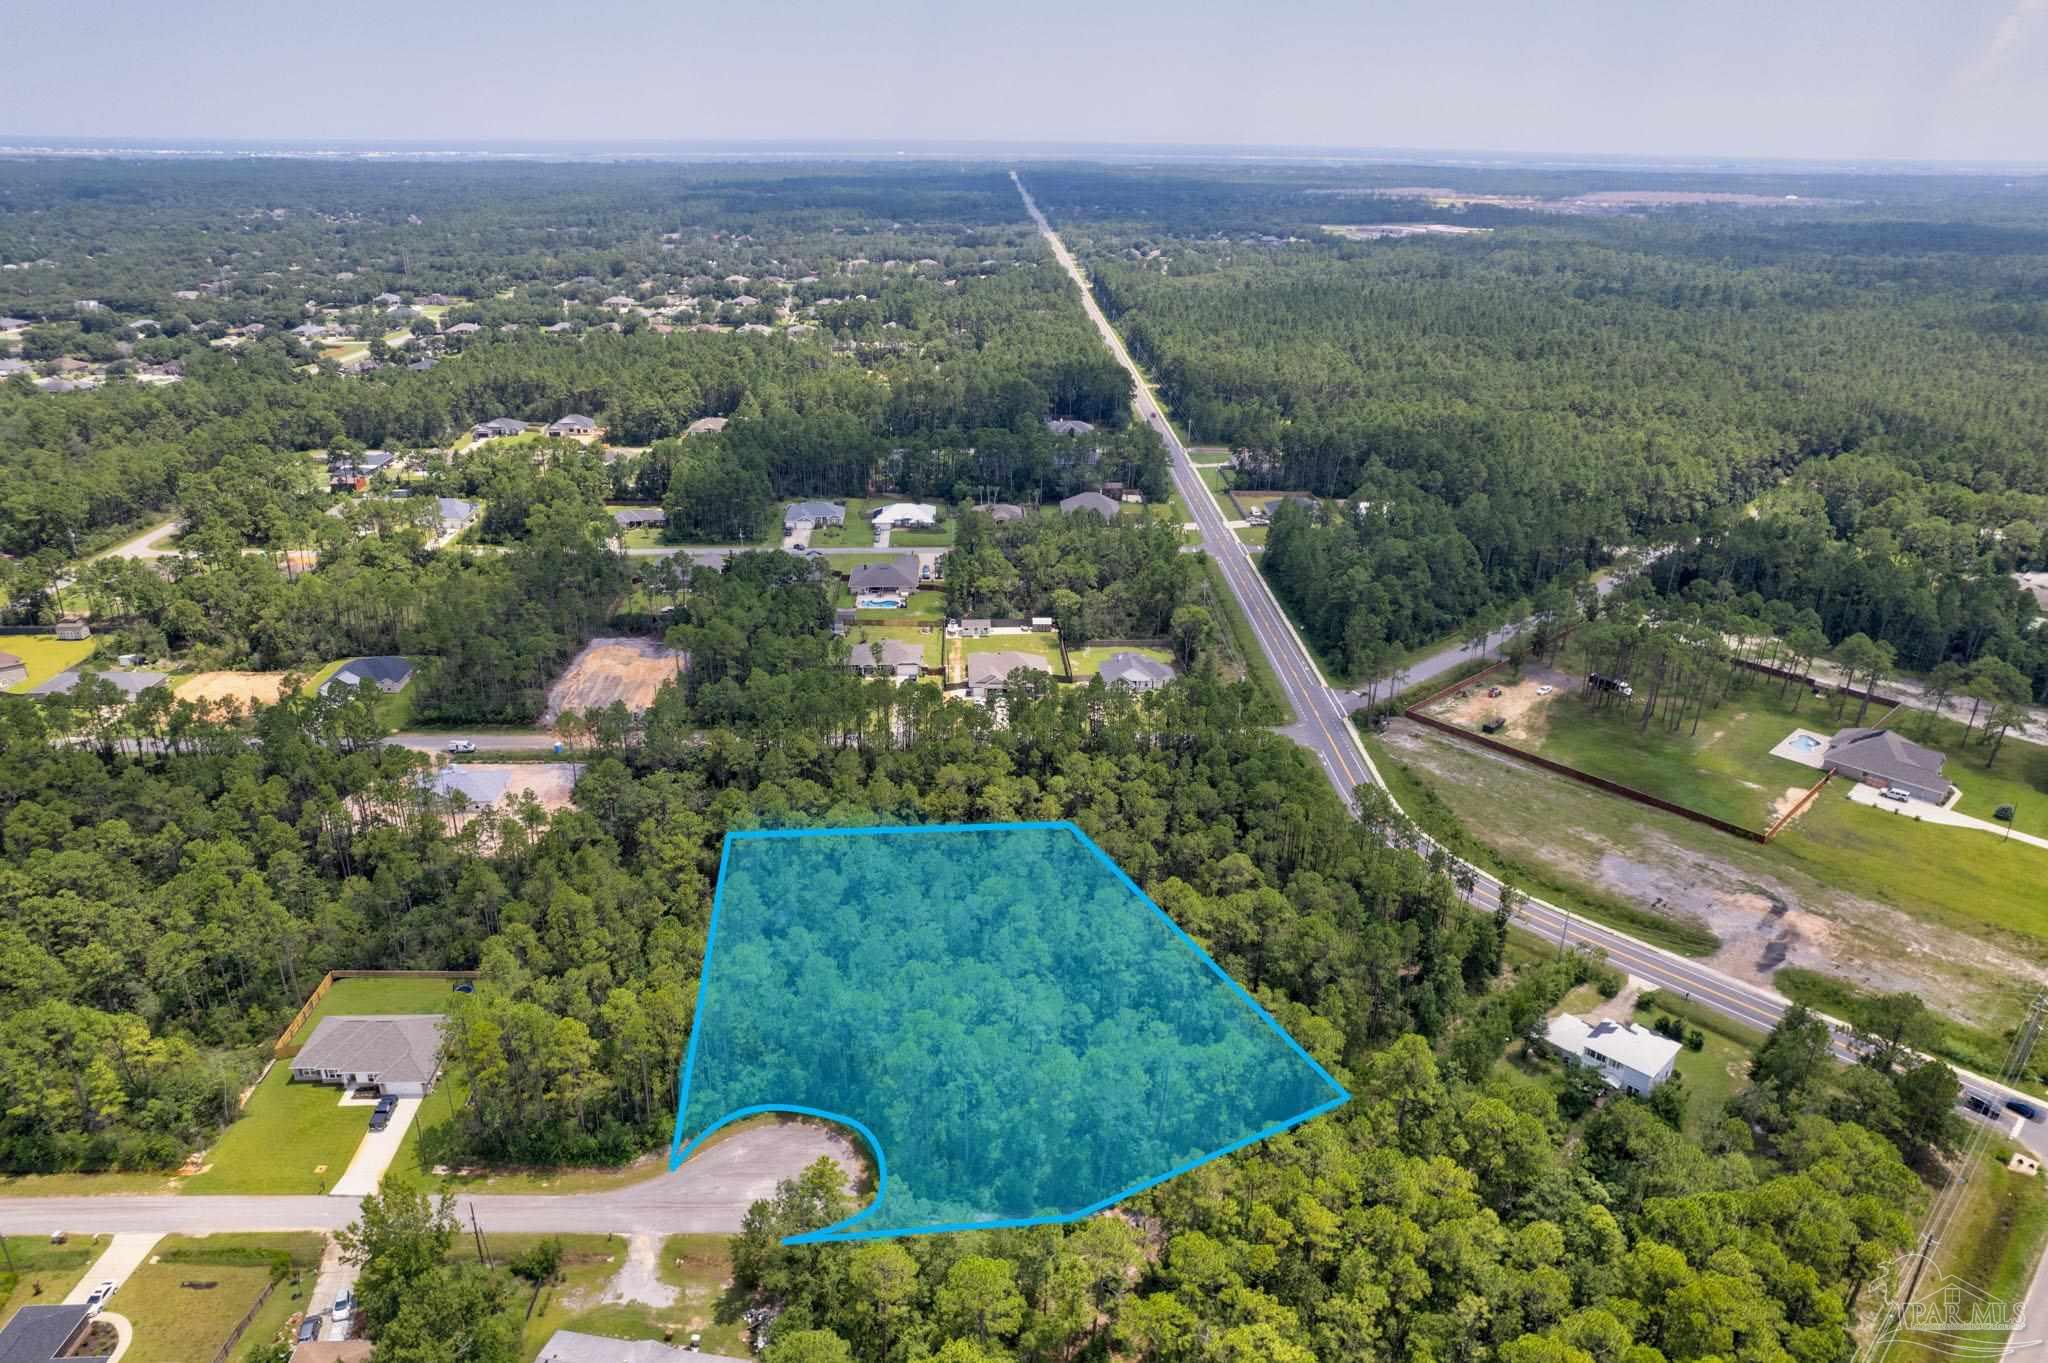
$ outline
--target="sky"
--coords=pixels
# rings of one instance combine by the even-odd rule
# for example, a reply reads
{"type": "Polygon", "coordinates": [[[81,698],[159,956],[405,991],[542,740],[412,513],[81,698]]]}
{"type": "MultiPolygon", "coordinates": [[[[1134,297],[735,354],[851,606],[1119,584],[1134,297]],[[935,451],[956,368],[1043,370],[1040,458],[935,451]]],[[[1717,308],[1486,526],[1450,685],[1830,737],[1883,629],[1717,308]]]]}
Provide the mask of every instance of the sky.
{"type": "Polygon", "coordinates": [[[2048,0],[1038,0],[1030,5],[978,0],[581,0],[350,0],[350,4],[280,5],[273,0],[105,0],[93,6],[12,0],[0,25],[13,56],[0,89],[0,142],[43,137],[533,142],[903,140],[1465,149],[1514,153],[2040,162],[2048,159],[2048,0]]]}

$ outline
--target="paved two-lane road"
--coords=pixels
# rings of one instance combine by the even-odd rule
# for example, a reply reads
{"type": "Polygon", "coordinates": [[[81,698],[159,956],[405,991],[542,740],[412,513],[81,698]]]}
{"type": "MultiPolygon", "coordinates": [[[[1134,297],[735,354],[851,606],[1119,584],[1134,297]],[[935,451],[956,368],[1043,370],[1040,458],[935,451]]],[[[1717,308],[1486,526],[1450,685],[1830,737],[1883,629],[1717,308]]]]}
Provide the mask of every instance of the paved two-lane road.
{"type": "MultiPolygon", "coordinates": [[[[1356,811],[1358,787],[1383,784],[1348,717],[1357,698],[1329,686],[1246,549],[1228,525],[1159,404],[1153,390],[1095,300],[1082,270],[1014,171],[1012,177],[1028,211],[1056,258],[1080,289],[1086,311],[1107,346],[1132,379],[1134,410],[1158,433],[1169,451],[1175,485],[1195,519],[1205,551],[1215,560],[1250,623],[1258,645],[1270,661],[1295,719],[1283,732],[1312,752],[1345,803],[1356,811]]],[[[1768,1031],[1791,1004],[1783,996],[1516,892],[1516,919],[1524,929],[1553,942],[1594,948],[1632,976],[1699,1003],[1749,1027],[1768,1031]]],[[[1501,882],[1472,866],[1476,906],[1491,913],[1500,905],[1501,882]]],[[[1448,649],[1429,660],[1434,676],[1463,661],[1463,650],[1448,649]]],[[[1959,1070],[1974,1086],[2014,1097],[2014,1090],[1959,1070]]],[[[1856,1059],[1845,1030],[1837,1028],[1836,1053],[1847,1062],[1856,1059]]],[[[2020,1133],[2031,1147],[2048,1148],[2040,1127],[2028,1126],[2020,1133]]]]}

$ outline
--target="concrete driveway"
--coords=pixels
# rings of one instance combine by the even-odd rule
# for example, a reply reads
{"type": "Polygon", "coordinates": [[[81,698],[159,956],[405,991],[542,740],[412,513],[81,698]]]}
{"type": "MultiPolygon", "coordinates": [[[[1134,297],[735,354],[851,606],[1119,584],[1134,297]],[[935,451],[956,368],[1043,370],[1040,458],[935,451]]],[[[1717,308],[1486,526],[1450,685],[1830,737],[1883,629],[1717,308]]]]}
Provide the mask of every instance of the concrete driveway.
{"type": "MultiPolygon", "coordinates": [[[[1911,816],[1924,822],[1983,831],[2003,839],[2009,831],[2005,824],[1958,813],[1954,809],[1915,799],[1900,802],[1887,799],[1877,789],[1859,782],[1851,786],[1848,793],[1851,801],[1885,812],[1911,816]]],[[[2048,839],[2025,833],[2010,832],[2011,839],[2048,849],[2048,839]]]]}
{"type": "MultiPolygon", "coordinates": [[[[313,1287],[307,1299],[305,1314],[327,1317],[336,1299],[343,1290],[352,1288],[360,1271],[359,1267],[345,1262],[336,1243],[330,1237],[326,1243],[313,1287]]],[[[331,1340],[344,1339],[351,1322],[338,1324],[326,1319],[321,1338],[331,1340]]]]}
{"type": "Polygon", "coordinates": [[[361,1197],[375,1192],[385,1173],[401,1149],[405,1137],[420,1109],[422,1099],[401,1097],[384,1131],[366,1131],[346,1170],[330,1189],[330,1195],[338,1197],[361,1197]]]}
{"type": "Polygon", "coordinates": [[[119,1288],[146,1259],[161,1236],[157,1233],[115,1234],[105,1250],[65,1298],[63,1304],[83,1305],[100,1282],[111,1280],[119,1288]]]}

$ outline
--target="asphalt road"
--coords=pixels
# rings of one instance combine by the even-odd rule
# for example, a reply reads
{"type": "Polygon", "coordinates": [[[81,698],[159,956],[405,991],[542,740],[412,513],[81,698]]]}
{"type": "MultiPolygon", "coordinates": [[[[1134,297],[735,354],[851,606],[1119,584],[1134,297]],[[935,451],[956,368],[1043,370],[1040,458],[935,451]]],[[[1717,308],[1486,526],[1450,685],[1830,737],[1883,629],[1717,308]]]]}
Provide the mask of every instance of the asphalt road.
{"type": "MultiPolygon", "coordinates": [[[[1235,536],[1162,410],[1149,383],[1094,300],[1083,272],[1013,171],[1012,176],[1029,213],[1058,260],[1080,288],[1085,307],[1104,342],[1132,378],[1136,414],[1159,433],[1171,456],[1174,484],[1196,520],[1204,548],[1219,567],[1249,621],[1257,643],[1269,659],[1296,720],[1281,731],[1313,753],[1340,796],[1356,812],[1358,787],[1369,784],[1385,786],[1348,717],[1358,700],[1350,693],[1330,687],[1241,541],[1235,536]]],[[[1597,950],[1633,977],[1707,1007],[1751,1028],[1768,1031],[1791,1004],[1783,996],[1517,892],[1516,922],[1528,932],[1554,943],[1597,950]]],[[[1473,903],[1491,913],[1499,907],[1502,883],[1467,863],[1475,878],[1473,903]]],[[[1443,673],[1470,654],[1455,647],[1444,650],[1410,672],[1414,680],[1443,673]]],[[[2018,1135],[2031,1149],[2048,1149],[2048,1131],[2029,1122],[2018,1135]]],[[[1835,1051],[1846,1062],[1857,1058],[1847,1029],[1837,1024],[1835,1051]]],[[[1971,1085],[2012,1097],[2015,1092],[1992,1080],[1958,1071],[1971,1085]]],[[[1432,845],[1418,834],[1417,848],[1426,855],[1432,845]]]]}
{"type": "MultiPolygon", "coordinates": [[[[845,1138],[821,1124],[790,1121],[744,1128],[695,1155],[681,1170],[609,1192],[568,1195],[543,1194],[458,1196],[456,1211],[466,1225],[472,1212],[485,1232],[547,1232],[643,1234],[736,1233],[750,1204],[773,1195],[775,1185],[824,1154],[835,1157],[852,1172],[857,1166],[845,1138]]],[[[0,1197],[0,1233],[46,1235],[59,1229],[79,1233],[185,1233],[336,1230],[355,1220],[360,1204],[357,1198],[333,1196],[185,1196],[156,1194],[61,1197],[0,1197]]]]}

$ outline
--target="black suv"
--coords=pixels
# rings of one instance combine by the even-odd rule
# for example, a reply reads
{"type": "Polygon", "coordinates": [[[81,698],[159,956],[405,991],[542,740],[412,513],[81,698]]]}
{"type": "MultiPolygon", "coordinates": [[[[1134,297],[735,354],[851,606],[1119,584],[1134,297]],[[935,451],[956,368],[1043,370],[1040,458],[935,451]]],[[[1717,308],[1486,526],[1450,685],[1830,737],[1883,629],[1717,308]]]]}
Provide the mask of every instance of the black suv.
{"type": "Polygon", "coordinates": [[[387,1127],[398,1102],[396,1096],[384,1095],[378,1101],[372,1113],[369,1124],[369,1131],[381,1131],[387,1127]]]}

